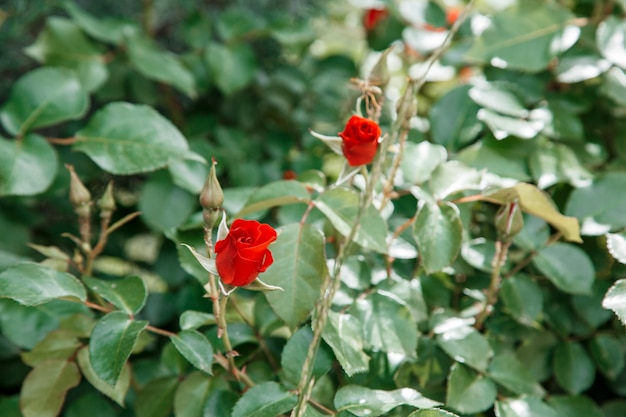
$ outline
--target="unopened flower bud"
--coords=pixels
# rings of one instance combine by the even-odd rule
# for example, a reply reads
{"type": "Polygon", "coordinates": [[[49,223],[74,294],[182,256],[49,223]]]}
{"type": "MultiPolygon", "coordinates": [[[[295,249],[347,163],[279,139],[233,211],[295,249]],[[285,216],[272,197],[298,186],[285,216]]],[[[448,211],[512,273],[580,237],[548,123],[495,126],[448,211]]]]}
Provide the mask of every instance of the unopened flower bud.
{"type": "Polygon", "coordinates": [[[495,225],[501,240],[505,241],[509,241],[521,231],[524,225],[522,213],[519,202],[515,201],[504,205],[497,212],[495,219],[495,225]]]}
{"type": "Polygon", "coordinates": [[[69,199],[75,211],[79,217],[89,217],[90,213],[91,195],[75,172],[73,165],[66,164],[66,167],[70,173],[70,192],[69,199]]]}
{"type": "Polygon", "coordinates": [[[112,213],[116,208],[116,204],[113,195],[113,186],[112,182],[109,182],[106,189],[104,193],[98,202],[98,206],[100,209],[100,217],[110,217],[112,213]]]}
{"type": "Polygon", "coordinates": [[[219,218],[219,214],[224,200],[224,195],[216,174],[215,166],[217,163],[213,157],[210,170],[200,194],[199,202],[203,208],[203,218],[205,225],[208,229],[212,228],[219,218]]]}
{"type": "Polygon", "coordinates": [[[371,71],[368,77],[368,82],[372,85],[374,85],[382,87],[386,86],[390,79],[390,76],[387,63],[387,59],[389,54],[393,48],[391,47],[383,51],[379,59],[371,71]]]}

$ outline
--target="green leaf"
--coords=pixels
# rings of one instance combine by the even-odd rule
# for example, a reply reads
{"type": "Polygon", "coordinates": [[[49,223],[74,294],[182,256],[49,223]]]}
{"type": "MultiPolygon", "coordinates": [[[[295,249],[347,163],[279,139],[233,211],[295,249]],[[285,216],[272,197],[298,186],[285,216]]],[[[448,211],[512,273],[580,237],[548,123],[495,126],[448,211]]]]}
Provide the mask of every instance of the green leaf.
{"type": "Polygon", "coordinates": [[[458,154],[456,159],[476,169],[485,169],[490,173],[498,175],[507,178],[513,178],[522,181],[529,181],[531,180],[526,161],[522,158],[516,156],[512,156],[500,149],[495,149],[494,147],[486,145],[482,140],[473,145],[466,147],[458,154]]]}
{"type": "Polygon", "coordinates": [[[609,98],[619,105],[622,106],[626,105],[626,75],[622,69],[617,67],[611,67],[604,75],[599,90],[601,94],[609,98]]]}
{"type": "Polygon", "coordinates": [[[607,248],[610,254],[618,261],[623,264],[626,264],[626,233],[622,232],[623,233],[607,233],[606,236],[607,244],[607,248]]]}
{"type": "Polygon", "coordinates": [[[47,334],[45,338],[34,346],[30,352],[23,352],[21,355],[23,362],[30,366],[34,367],[45,360],[54,359],[62,359],[66,360],[74,354],[81,345],[75,333],[70,331],[59,329],[47,334]]]}
{"type": "Polygon", "coordinates": [[[176,389],[179,383],[178,376],[169,376],[155,379],[146,384],[138,393],[135,405],[136,417],[168,417],[173,406],[176,389]]]}
{"type": "Polygon", "coordinates": [[[0,137],[0,196],[15,195],[33,195],[41,193],[50,187],[57,174],[57,155],[54,149],[43,137],[33,134],[28,134],[20,140],[7,140],[0,137]]]}
{"type": "Polygon", "coordinates": [[[622,323],[626,324],[626,279],[621,279],[616,281],[614,285],[608,290],[602,302],[602,306],[607,309],[613,310],[618,317],[622,322],[622,323]]]}
{"type": "Polygon", "coordinates": [[[147,290],[144,282],[139,276],[130,276],[126,278],[115,280],[103,280],[84,276],[82,279],[85,284],[90,289],[101,296],[106,300],[112,303],[114,306],[130,315],[138,313],[144,307],[147,297],[147,290]]]}
{"type": "Polygon", "coordinates": [[[127,39],[126,45],[129,61],[134,68],[146,78],[173,86],[193,99],[196,95],[196,89],[195,80],[192,74],[181,62],[178,56],[168,51],[161,50],[149,39],[139,36],[132,36],[127,39]]]}
{"type": "Polygon", "coordinates": [[[0,120],[7,131],[14,135],[22,136],[31,130],[56,124],[64,121],[78,119],[87,111],[89,99],[79,80],[74,72],[67,69],[47,67],[42,67],[29,72],[23,76],[14,84],[8,99],[0,110],[0,120]]]}
{"type": "Polygon", "coordinates": [[[20,398],[20,407],[24,417],[56,417],[60,411],[65,399],[66,394],[68,390],[78,385],[81,377],[76,363],[60,359],[52,359],[41,363],[30,372],[23,383],[20,398]]]}
{"type": "Polygon", "coordinates": [[[579,28],[567,25],[575,17],[570,11],[559,5],[550,3],[537,5],[521,4],[504,9],[493,15],[490,25],[468,51],[466,58],[489,63],[495,66],[531,72],[537,72],[546,68],[552,59],[562,52],[570,48],[578,39],[580,32],[579,28]]]}
{"type": "Polygon", "coordinates": [[[533,377],[528,369],[526,364],[521,362],[513,353],[504,353],[494,356],[489,366],[488,375],[496,382],[511,391],[517,394],[524,394],[542,396],[546,393],[544,390],[533,377]]]}
{"type": "Polygon", "coordinates": [[[463,227],[460,218],[458,208],[452,203],[444,202],[437,204],[426,202],[419,208],[414,225],[414,236],[417,243],[423,267],[427,273],[437,272],[450,265],[457,256],[461,248],[463,227]]]}
{"type": "Polygon", "coordinates": [[[75,70],[77,75],[85,89],[89,92],[97,90],[108,79],[108,71],[103,58],[104,50],[85,36],[78,26],[67,19],[52,16],[47,19],[45,28],[39,35],[35,43],[25,49],[25,53],[32,58],[43,64],[63,67],[75,70]]]}
{"type": "Polygon", "coordinates": [[[81,372],[93,387],[106,396],[110,398],[124,408],[125,398],[130,386],[131,376],[130,366],[126,363],[123,366],[116,384],[112,386],[99,377],[94,370],[89,355],[89,348],[85,346],[78,351],[77,359],[81,372]]]}
{"type": "Polygon", "coordinates": [[[533,264],[554,284],[563,291],[574,294],[590,294],[595,277],[595,272],[593,264],[586,253],[578,247],[569,244],[561,243],[556,243],[539,251],[537,255],[533,259],[533,264]]]}
{"type": "Polygon", "coordinates": [[[327,325],[324,328],[322,335],[323,339],[332,349],[341,366],[348,376],[369,370],[369,357],[363,352],[363,337],[361,331],[361,323],[350,314],[337,313],[329,310],[327,325]]]}
{"type": "Polygon", "coordinates": [[[197,196],[175,185],[167,179],[160,176],[156,176],[146,182],[139,198],[138,207],[142,214],[142,219],[155,230],[163,231],[176,228],[184,223],[194,211],[197,205],[198,200],[197,196]]]}
{"type": "Polygon", "coordinates": [[[523,397],[518,399],[507,399],[499,401],[496,401],[495,411],[497,416],[502,417],[563,417],[556,411],[538,398],[534,397],[523,397]]]}
{"type": "Polygon", "coordinates": [[[490,379],[478,373],[470,368],[459,363],[452,366],[449,377],[446,399],[446,404],[453,409],[463,414],[472,414],[481,412],[486,410],[493,406],[497,392],[495,383],[490,379]]]}
{"type": "Polygon", "coordinates": [[[361,417],[369,416],[376,417],[384,414],[396,407],[402,405],[418,408],[431,408],[442,404],[424,397],[421,393],[410,388],[403,388],[391,391],[377,390],[355,385],[347,385],[340,388],[337,392],[334,399],[334,405],[338,412],[347,411],[354,415],[361,417]]]}
{"type": "Polygon", "coordinates": [[[560,386],[567,392],[574,395],[582,392],[589,388],[593,384],[595,377],[595,367],[592,361],[582,345],[577,342],[562,342],[555,348],[553,356],[553,364],[555,377],[560,386]]]}
{"type": "Polygon", "coordinates": [[[552,376],[551,362],[553,350],[557,343],[557,340],[553,333],[549,332],[538,333],[530,338],[524,339],[515,354],[523,364],[524,363],[529,372],[533,375],[534,379],[540,381],[544,381],[552,376]]]}
{"type": "Polygon", "coordinates": [[[436,409],[426,409],[424,410],[419,410],[410,414],[408,417],[459,417],[459,416],[453,413],[444,410],[436,409]]]}
{"type": "Polygon", "coordinates": [[[609,16],[598,25],[596,35],[596,42],[600,51],[605,58],[614,64],[626,70],[626,25],[621,19],[616,16],[609,16]]]}
{"type": "Polygon", "coordinates": [[[421,184],[430,178],[431,174],[438,165],[446,161],[447,157],[447,150],[442,146],[432,144],[426,141],[417,144],[410,142],[406,143],[404,152],[401,164],[401,168],[405,181],[412,184],[421,184]]]}
{"type": "Polygon", "coordinates": [[[572,84],[596,78],[611,68],[611,63],[607,60],[596,54],[586,54],[584,55],[564,56],[559,60],[555,70],[557,76],[557,80],[562,83],[572,84]]]}
{"type": "Polygon", "coordinates": [[[581,222],[582,235],[601,235],[613,229],[623,228],[626,224],[626,213],[623,209],[626,205],[626,194],[615,192],[626,188],[626,173],[618,172],[610,172],[593,181],[589,186],[574,189],[570,195],[565,211],[567,215],[577,217],[581,222]]]}
{"type": "Polygon", "coordinates": [[[525,118],[529,117],[530,113],[526,108],[518,96],[506,85],[491,83],[474,86],[468,92],[469,96],[479,105],[486,109],[499,113],[502,115],[518,118],[525,118]]]}
{"type": "Polygon", "coordinates": [[[429,118],[432,138],[435,143],[445,146],[446,148],[455,150],[460,148],[474,140],[483,128],[482,124],[477,117],[477,113],[480,108],[468,95],[471,86],[467,85],[461,85],[453,88],[441,97],[431,108],[429,114],[429,118]]]}
{"type": "Polygon", "coordinates": [[[482,174],[475,169],[469,167],[463,163],[458,161],[449,161],[439,165],[433,172],[428,184],[430,191],[436,200],[441,200],[461,191],[473,190],[477,190],[481,188],[480,184],[481,180],[482,174]]]}
{"type": "Polygon", "coordinates": [[[606,417],[600,409],[588,396],[571,396],[557,395],[555,396],[551,396],[547,401],[550,406],[561,416],[574,417],[606,417]]]}
{"type": "Polygon", "coordinates": [[[198,372],[194,372],[185,377],[183,381],[179,383],[173,400],[174,414],[177,417],[202,417],[205,404],[210,392],[214,389],[212,379],[204,373],[198,372]]]}
{"type": "Polygon", "coordinates": [[[528,119],[515,118],[510,116],[502,115],[494,111],[487,109],[480,109],[477,115],[478,119],[484,122],[490,129],[497,140],[502,140],[512,136],[522,139],[531,139],[538,135],[545,127],[545,121],[541,112],[534,112],[529,115],[528,119]]]}
{"type": "Polygon", "coordinates": [[[211,368],[213,360],[213,350],[212,346],[206,337],[202,334],[194,330],[183,330],[175,336],[171,336],[170,339],[176,348],[192,365],[208,374],[212,374],[211,368]]]}
{"type": "MultiPolygon", "coordinates": [[[[337,230],[340,233],[344,236],[348,236],[353,225],[358,211],[359,200],[359,196],[355,191],[345,188],[335,187],[319,195],[314,204],[328,219],[337,230]]],[[[359,227],[355,240],[360,245],[366,248],[382,253],[386,253],[387,249],[386,242],[387,228],[385,223],[379,213],[374,207],[370,206],[366,211],[360,220],[359,227]]]]}
{"type": "Polygon", "coordinates": [[[33,263],[21,263],[4,270],[0,275],[0,297],[10,298],[24,305],[31,306],[42,304],[51,300],[66,297],[72,297],[82,301],[86,300],[87,296],[84,286],[73,276],[67,273],[61,272],[33,263]]]}
{"type": "Polygon", "coordinates": [[[523,211],[545,220],[558,230],[566,240],[581,243],[580,231],[578,222],[575,218],[564,216],[557,211],[553,203],[548,196],[532,184],[524,183],[518,183],[513,187],[499,190],[494,193],[483,196],[484,200],[499,204],[507,204],[514,201],[518,201],[523,211]]]}
{"type": "Polygon", "coordinates": [[[609,379],[616,379],[625,367],[625,349],[617,337],[607,333],[601,333],[595,335],[589,342],[588,346],[589,352],[598,370],[609,379]]]}
{"type": "Polygon", "coordinates": [[[307,318],[320,295],[321,286],[328,273],[325,260],[325,245],[324,236],[314,227],[310,225],[297,223],[288,225],[280,230],[276,242],[272,244],[271,250],[274,255],[274,262],[262,276],[263,280],[272,285],[280,287],[285,291],[269,292],[265,294],[268,301],[274,311],[290,328],[295,329],[297,325],[307,318]]]}
{"type": "Polygon", "coordinates": [[[129,357],[142,330],[147,326],[148,322],[144,321],[133,320],[125,313],[119,311],[115,311],[105,315],[98,322],[93,330],[89,344],[89,354],[92,366],[96,374],[103,380],[110,385],[114,386],[117,382],[123,367],[129,357]]]}
{"type": "Polygon", "coordinates": [[[186,139],[173,124],[150,107],[121,102],[108,104],[93,115],[86,126],[76,133],[76,142],[73,149],[84,152],[105,171],[115,174],[127,175],[151,171],[166,166],[170,158],[198,158],[199,156],[189,151],[186,139]]]}
{"type": "Polygon", "coordinates": [[[450,328],[444,328],[442,332],[437,335],[437,343],[448,355],[458,362],[465,364],[480,371],[486,371],[489,360],[493,355],[493,351],[486,337],[470,326],[458,326],[450,328]]]}
{"type": "Polygon", "coordinates": [[[310,203],[310,194],[305,185],[296,181],[277,181],[268,184],[254,191],[249,197],[245,203],[243,208],[233,217],[237,218],[244,217],[252,213],[283,205],[299,203],[310,203]]]}
{"type": "Polygon", "coordinates": [[[580,163],[572,150],[567,146],[550,142],[546,142],[538,147],[531,156],[530,163],[531,172],[536,180],[539,188],[544,189],[560,182],[567,182],[574,186],[584,186],[590,183],[592,176],[580,163]]]}
{"type": "Polygon", "coordinates": [[[199,311],[187,310],[180,315],[179,321],[179,325],[182,330],[194,330],[202,326],[208,325],[216,323],[214,315],[209,313],[199,311]]]}
{"type": "MultiPolygon", "coordinates": [[[[281,357],[281,366],[285,380],[295,386],[299,383],[304,363],[307,355],[308,349],[313,337],[313,333],[309,327],[300,327],[288,340],[283,350],[281,357]]],[[[316,380],[329,371],[332,365],[333,358],[327,346],[321,345],[317,352],[313,365],[312,375],[316,380]]]]}
{"type": "Polygon", "coordinates": [[[543,310],[543,295],[539,286],[535,281],[525,275],[516,275],[506,279],[502,282],[500,295],[503,302],[508,311],[518,322],[527,326],[531,326],[539,317],[543,310]]]}
{"type": "Polygon", "coordinates": [[[206,60],[213,78],[217,86],[224,94],[228,96],[243,89],[252,82],[257,70],[257,62],[253,51],[249,45],[244,43],[234,43],[229,45],[225,45],[213,42],[209,46],[206,51],[206,60]]]}
{"type": "Polygon", "coordinates": [[[200,194],[209,171],[209,167],[204,163],[196,160],[170,159],[168,163],[168,169],[174,184],[195,195],[200,194]]]}
{"type": "Polygon", "coordinates": [[[112,404],[104,398],[104,397],[93,391],[89,391],[70,402],[65,409],[63,417],[83,417],[87,415],[91,417],[117,417],[117,412],[112,404]]]}
{"type": "Polygon", "coordinates": [[[264,382],[254,386],[245,392],[236,404],[232,411],[232,417],[275,417],[291,410],[297,403],[297,399],[296,395],[286,390],[280,384],[273,382],[264,382]]]}
{"type": "Polygon", "coordinates": [[[408,356],[415,356],[418,336],[416,324],[405,302],[400,299],[393,294],[386,291],[379,290],[369,295],[365,298],[359,298],[353,306],[354,316],[362,322],[363,334],[366,348],[386,352],[402,353],[408,356]]]}
{"type": "Polygon", "coordinates": [[[72,2],[66,1],[63,5],[64,8],[76,23],[87,33],[92,37],[98,40],[114,44],[121,44],[125,35],[129,35],[138,32],[138,28],[131,23],[105,17],[95,17],[81,9],[72,2]]]}

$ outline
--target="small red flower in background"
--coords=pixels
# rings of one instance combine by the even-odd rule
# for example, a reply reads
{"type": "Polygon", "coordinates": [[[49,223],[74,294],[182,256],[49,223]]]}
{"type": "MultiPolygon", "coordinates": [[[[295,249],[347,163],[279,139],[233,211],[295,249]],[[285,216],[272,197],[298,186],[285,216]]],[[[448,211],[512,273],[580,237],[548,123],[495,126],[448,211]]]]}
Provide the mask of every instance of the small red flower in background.
{"type": "Polygon", "coordinates": [[[463,9],[459,6],[453,6],[455,7],[451,7],[446,10],[446,21],[449,25],[453,25],[456,21],[461,13],[463,9]]]}
{"type": "Polygon", "coordinates": [[[343,132],[338,134],[343,139],[342,150],[350,166],[356,166],[368,164],[372,161],[376,153],[378,145],[378,140],[381,134],[381,130],[377,123],[369,119],[354,115],[350,118],[345,127],[343,132]]]}
{"type": "Polygon", "coordinates": [[[383,8],[384,9],[367,9],[363,17],[363,25],[367,32],[374,30],[377,25],[379,21],[388,16],[389,13],[387,9],[383,8]]]}
{"type": "Polygon", "coordinates": [[[246,286],[252,282],[273,263],[273,258],[268,246],[277,239],[277,233],[271,226],[252,220],[237,219],[233,223],[228,234],[225,239],[219,241],[215,244],[216,266],[218,272],[223,283],[234,286],[246,286]]]}

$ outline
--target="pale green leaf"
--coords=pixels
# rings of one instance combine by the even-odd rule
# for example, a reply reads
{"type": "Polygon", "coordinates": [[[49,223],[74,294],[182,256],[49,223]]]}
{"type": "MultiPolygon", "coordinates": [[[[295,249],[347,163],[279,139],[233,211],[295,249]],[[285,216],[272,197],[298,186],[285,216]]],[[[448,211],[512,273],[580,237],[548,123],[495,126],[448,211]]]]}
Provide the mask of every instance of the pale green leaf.
{"type": "Polygon", "coordinates": [[[90,289],[101,296],[119,309],[129,314],[137,314],[144,307],[147,297],[147,290],[144,281],[137,276],[130,276],[126,278],[115,280],[103,280],[85,276],[81,279],[90,289]]]}
{"type": "Polygon", "coordinates": [[[577,294],[590,294],[595,277],[595,272],[593,264],[588,256],[583,250],[576,246],[563,243],[557,243],[540,250],[538,254],[533,259],[533,264],[553,283],[560,289],[568,293],[577,294]]]}
{"type": "Polygon", "coordinates": [[[89,351],[88,347],[83,347],[78,352],[77,358],[78,364],[82,373],[90,384],[100,392],[110,398],[122,407],[124,407],[126,395],[130,386],[131,376],[131,372],[129,364],[124,364],[123,366],[116,384],[112,386],[99,377],[95,372],[92,366],[89,356],[89,351]]]}
{"type": "Polygon", "coordinates": [[[493,355],[493,351],[486,337],[471,326],[463,325],[449,328],[437,335],[437,343],[448,355],[458,362],[465,364],[480,371],[486,371],[490,359],[493,355]]]}
{"type": "Polygon", "coordinates": [[[622,322],[622,323],[626,324],[626,279],[621,279],[616,281],[614,285],[608,290],[602,302],[602,305],[604,308],[613,310],[622,322]]]}
{"type": "Polygon", "coordinates": [[[370,389],[359,385],[347,385],[340,388],[337,392],[334,399],[334,405],[339,412],[344,411],[348,411],[352,414],[361,417],[376,417],[384,414],[396,407],[402,405],[418,408],[432,408],[442,404],[425,397],[419,392],[411,388],[402,388],[390,391],[370,389]]]}
{"type": "Polygon", "coordinates": [[[23,362],[30,366],[34,367],[45,360],[56,359],[62,359],[66,360],[73,355],[81,345],[76,334],[70,331],[59,329],[47,334],[45,338],[34,346],[30,352],[22,352],[21,357],[23,362]]]}
{"type": "Polygon", "coordinates": [[[564,417],[537,397],[523,397],[516,399],[507,399],[496,401],[495,411],[497,416],[502,417],[564,417]]]}
{"type": "Polygon", "coordinates": [[[446,401],[446,405],[463,414],[472,414],[487,410],[492,407],[496,398],[497,391],[495,383],[489,378],[476,372],[467,366],[457,363],[452,368],[449,374],[446,401]]]}
{"type": "Polygon", "coordinates": [[[431,174],[438,165],[446,161],[447,157],[447,152],[443,146],[432,144],[426,141],[417,144],[409,142],[405,145],[405,149],[401,163],[401,167],[404,178],[407,183],[416,184],[421,184],[430,178],[431,174]]]}
{"type": "Polygon", "coordinates": [[[622,232],[623,233],[607,233],[606,236],[607,244],[607,248],[610,254],[619,262],[626,265],[626,233],[622,232]]]}
{"type": "Polygon", "coordinates": [[[75,362],[59,359],[52,359],[41,363],[31,371],[23,382],[20,399],[20,407],[24,417],[56,417],[60,411],[65,400],[66,392],[79,384],[81,377],[78,367],[75,362]]]}
{"type": "Polygon", "coordinates": [[[232,417],[275,417],[291,410],[297,404],[297,398],[295,394],[286,390],[278,383],[269,381],[258,384],[246,391],[236,404],[232,411],[232,417]]]}
{"type": "Polygon", "coordinates": [[[459,214],[459,210],[454,204],[446,202],[439,204],[432,204],[428,202],[421,205],[418,211],[414,226],[414,236],[417,243],[423,267],[427,273],[437,272],[450,265],[454,260],[458,254],[461,248],[462,238],[462,225],[459,214]]]}
{"type": "Polygon", "coordinates": [[[341,366],[348,376],[369,370],[369,357],[363,352],[363,339],[361,327],[361,323],[351,315],[329,311],[327,324],[324,328],[322,335],[323,339],[332,349],[341,366]]]}
{"type": "Polygon", "coordinates": [[[20,140],[7,140],[0,137],[0,196],[13,195],[34,195],[43,192],[51,185],[57,174],[57,155],[54,149],[43,137],[33,134],[29,134],[20,140]]]}
{"type": "Polygon", "coordinates": [[[596,37],[597,46],[605,58],[621,68],[626,69],[626,25],[624,21],[616,16],[609,16],[600,23],[597,28],[596,37]]]}
{"type": "Polygon", "coordinates": [[[175,336],[171,336],[170,339],[176,348],[192,365],[208,374],[212,374],[211,368],[213,360],[213,350],[212,346],[206,337],[202,334],[194,330],[183,330],[175,336]]]}

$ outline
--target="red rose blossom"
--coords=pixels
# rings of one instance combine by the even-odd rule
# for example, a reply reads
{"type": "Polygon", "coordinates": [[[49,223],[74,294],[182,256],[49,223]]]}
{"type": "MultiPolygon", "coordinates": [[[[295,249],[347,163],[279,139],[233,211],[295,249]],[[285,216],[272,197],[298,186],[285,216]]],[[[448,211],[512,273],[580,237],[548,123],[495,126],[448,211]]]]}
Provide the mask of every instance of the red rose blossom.
{"type": "Polygon", "coordinates": [[[378,145],[378,140],[381,134],[381,130],[377,123],[369,119],[354,115],[350,118],[345,127],[343,132],[338,134],[343,139],[342,150],[350,166],[356,166],[368,164],[372,161],[376,153],[378,145]]]}
{"type": "Polygon", "coordinates": [[[378,23],[383,19],[388,16],[389,12],[385,7],[381,9],[367,9],[363,17],[363,25],[367,32],[374,30],[378,23]]]}
{"type": "Polygon", "coordinates": [[[229,232],[225,239],[219,241],[215,244],[216,266],[218,272],[223,283],[235,286],[247,286],[256,279],[260,272],[264,272],[273,262],[273,258],[268,246],[277,239],[277,233],[271,226],[252,220],[237,219],[233,223],[229,232]]]}

